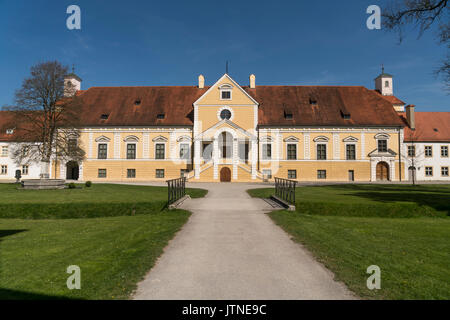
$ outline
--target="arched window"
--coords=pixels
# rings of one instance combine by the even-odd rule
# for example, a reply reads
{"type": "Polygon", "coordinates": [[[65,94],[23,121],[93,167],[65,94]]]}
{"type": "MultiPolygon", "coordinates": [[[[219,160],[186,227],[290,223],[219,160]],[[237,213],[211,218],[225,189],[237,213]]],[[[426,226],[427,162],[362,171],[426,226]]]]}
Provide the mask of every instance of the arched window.
{"type": "Polygon", "coordinates": [[[388,88],[389,86],[389,81],[385,81],[385,87],[388,88]]]}

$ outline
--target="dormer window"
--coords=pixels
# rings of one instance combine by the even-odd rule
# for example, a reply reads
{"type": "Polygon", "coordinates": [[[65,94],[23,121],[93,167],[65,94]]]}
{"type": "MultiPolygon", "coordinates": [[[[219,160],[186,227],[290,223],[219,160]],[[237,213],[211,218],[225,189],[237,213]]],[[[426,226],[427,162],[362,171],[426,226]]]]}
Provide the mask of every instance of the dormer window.
{"type": "Polygon", "coordinates": [[[316,106],[317,104],[317,100],[313,98],[310,98],[309,103],[310,101],[310,105],[316,106]]]}
{"type": "Polygon", "coordinates": [[[160,113],[158,114],[157,115],[157,119],[165,119],[165,113],[160,113]]]}
{"type": "Polygon", "coordinates": [[[350,113],[341,110],[341,115],[344,120],[350,120],[351,118],[351,117],[350,113]]]}
{"type": "Polygon", "coordinates": [[[12,135],[14,133],[14,129],[7,129],[6,132],[7,135],[12,135]]]}
{"type": "Polygon", "coordinates": [[[141,104],[141,100],[140,99],[136,99],[134,104],[136,105],[134,106],[139,106],[141,104]]]}
{"type": "Polygon", "coordinates": [[[291,111],[289,110],[285,110],[284,113],[284,118],[287,120],[291,120],[293,119],[293,115],[291,111]]]}
{"type": "Polygon", "coordinates": [[[109,114],[102,114],[101,117],[102,120],[107,120],[109,118],[109,114]]]}
{"type": "Polygon", "coordinates": [[[220,99],[223,100],[231,100],[232,98],[232,86],[228,84],[225,84],[219,87],[220,93],[220,99]]]}

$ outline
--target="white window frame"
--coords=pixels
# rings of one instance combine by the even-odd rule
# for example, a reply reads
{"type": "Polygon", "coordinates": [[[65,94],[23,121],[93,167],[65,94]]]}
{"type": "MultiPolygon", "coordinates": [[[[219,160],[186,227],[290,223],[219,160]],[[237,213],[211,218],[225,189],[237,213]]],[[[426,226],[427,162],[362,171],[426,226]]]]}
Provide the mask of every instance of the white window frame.
{"type": "Polygon", "coordinates": [[[167,159],[167,155],[166,153],[167,149],[166,142],[156,141],[154,144],[154,159],[157,160],[163,160],[167,159]],[[158,144],[163,145],[164,147],[164,158],[161,159],[156,157],[156,149],[158,144]]]}
{"type": "Polygon", "coordinates": [[[424,157],[427,158],[432,158],[434,153],[433,146],[431,145],[425,145],[424,148],[424,157]],[[427,147],[431,148],[431,155],[427,155],[427,147]]]}
{"type": "Polygon", "coordinates": [[[299,149],[298,144],[297,142],[287,142],[286,145],[286,160],[291,161],[295,161],[299,159],[298,154],[299,149]],[[296,149],[295,159],[289,159],[288,156],[288,146],[291,145],[295,145],[296,149]]]}
{"type": "Polygon", "coordinates": [[[441,166],[441,177],[449,177],[450,175],[449,170],[449,166],[441,166]],[[447,168],[447,175],[443,175],[443,169],[446,168],[447,168]]]}
{"type": "Polygon", "coordinates": [[[29,173],[29,165],[23,165],[22,167],[21,174],[24,175],[28,175],[29,173]]]}
{"type": "Polygon", "coordinates": [[[261,159],[264,160],[272,160],[273,157],[272,152],[273,154],[272,142],[265,142],[261,144],[262,148],[261,146],[261,159]],[[270,157],[265,156],[264,153],[264,146],[266,145],[270,145],[271,147],[271,152],[270,157]]]}
{"type": "Polygon", "coordinates": [[[449,156],[449,147],[446,145],[441,145],[440,147],[441,151],[440,149],[440,154],[441,158],[448,158],[449,156]],[[447,155],[445,156],[442,155],[442,151],[444,150],[445,147],[447,151],[447,155]]]}
{"type": "Polygon", "coordinates": [[[1,157],[8,157],[9,155],[9,146],[7,145],[3,145],[1,149],[2,149],[1,152],[1,157]],[[6,149],[6,153],[5,151],[6,149]]]}
{"type": "Polygon", "coordinates": [[[7,175],[8,173],[8,165],[0,165],[0,175],[7,175]],[[5,171],[4,169],[5,167],[5,171]]]}
{"type": "Polygon", "coordinates": [[[227,101],[233,100],[232,99],[232,94],[233,86],[229,84],[224,84],[220,86],[219,89],[220,100],[227,101]],[[222,98],[222,93],[225,92],[230,92],[230,98],[222,98]]]}

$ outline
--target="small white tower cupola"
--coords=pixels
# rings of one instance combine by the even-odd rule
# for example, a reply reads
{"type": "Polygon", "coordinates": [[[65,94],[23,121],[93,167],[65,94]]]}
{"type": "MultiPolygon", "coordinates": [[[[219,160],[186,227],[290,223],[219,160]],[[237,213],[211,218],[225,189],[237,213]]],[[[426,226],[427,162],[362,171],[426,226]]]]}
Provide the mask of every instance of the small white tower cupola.
{"type": "Polygon", "coordinates": [[[382,72],[375,80],[375,89],[383,95],[388,96],[394,95],[393,94],[393,76],[384,72],[384,66],[382,66],[382,72]]]}
{"type": "Polygon", "coordinates": [[[81,89],[81,85],[82,79],[74,73],[75,69],[73,65],[72,69],[72,73],[68,74],[64,77],[64,96],[66,96],[66,97],[75,95],[76,91],[82,90],[81,89]]]}

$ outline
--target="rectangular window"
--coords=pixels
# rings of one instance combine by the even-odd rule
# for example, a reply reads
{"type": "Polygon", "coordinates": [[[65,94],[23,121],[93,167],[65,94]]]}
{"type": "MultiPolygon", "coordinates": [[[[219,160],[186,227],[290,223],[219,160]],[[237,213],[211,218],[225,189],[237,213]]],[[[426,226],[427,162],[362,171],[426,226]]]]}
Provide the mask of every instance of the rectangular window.
{"type": "Polygon", "coordinates": [[[317,173],[317,178],[320,179],[326,179],[326,170],[318,170],[317,173]]]}
{"type": "Polygon", "coordinates": [[[288,179],[296,179],[297,177],[297,170],[288,170],[288,179]]]}
{"type": "Polygon", "coordinates": [[[297,145],[295,144],[288,144],[287,147],[287,159],[290,160],[296,160],[297,158],[297,145]]]}
{"type": "Polygon", "coordinates": [[[164,169],[156,169],[156,178],[164,178],[164,169]]]}
{"type": "Polygon", "coordinates": [[[271,144],[263,144],[262,146],[263,148],[262,153],[262,157],[264,160],[268,160],[271,159],[271,144]]]}
{"type": "Polygon", "coordinates": [[[224,100],[230,100],[231,98],[231,91],[227,91],[229,90],[225,91],[222,91],[221,94],[221,99],[224,100]]]}
{"type": "Polygon", "coordinates": [[[346,159],[349,160],[355,160],[356,158],[356,148],[355,144],[347,144],[346,147],[346,159]]]}
{"type": "Polygon", "coordinates": [[[2,150],[1,155],[3,157],[7,157],[8,155],[8,146],[2,146],[2,150]]]}
{"type": "Polygon", "coordinates": [[[6,175],[7,173],[7,165],[1,165],[1,173],[2,175],[6,175]]]}
{"type": "Polygon", "coordinates": [[[432,157],[432,146],[425,146],[425,156],[428,157],[432,157]]]}
{"type": "Polygon", "coordinates": [[[107,159],[107,144],[99,144],[98,147],[98,159],[107,159]]]}
{"type": "Polygon", "coordinates": [[[416,153],[415,146],[408,146],[408,156],[411,157],[415,157],[416,153]]]}
{"type": "Polygon", "coordinates": [[[28,175],[29,170],[29,166],[27,165],[23,165],[22,168],[22,175],[28,175]]]}
{"type": "Polygon", "coordinates": [[[265,169],[263,170],[262,171],[263,175],[267,177],[267,179],[271,179],[272,177],[272,171],[269,169],[265,169]]]}
{"type": "Polygon", "coordinates": [[[378,140],[378,152],[387,152],[387,140],[378,140]]]}
{"type": "Polygon", "coordinates": [[[441,146],[441,157],[448,157],[448,146],[441,146]]]}
{"type": "Polygon", "coordinates": [[[136,159],[136,144],[127,144],[127,159],[136,159]]]}
{"type": "Polygon", "coordinates": [[[190,145],[188,144],[180,144],[180,158],[183,159],[189,159],[190,157],[190,145]]]}
{"type": "Polygon", "coordinates": [[[127,169],[127,178],[136,178],[136,169],[127,169]]]}
{"type": "Polygon", "coordinates": [[[317,160],[326,160],[327,157],[326,152],[326,144],[318,144],[317,147],[317,160]]]}
{"type": "Polygon", "coordinates": [[[444,177],[448,177],[449,175],[449,167],[441,167],[441,176],[444,177]]]}
{"type": "Polygon", "coordinates": [[[98,178],[106,178],[107,176],[107,169],[98,169],[98,178]]]}
{"type": "Polygon", "coordinates": [[[165,144],[156,144],[155,148],[155,158],[158,159],[165,159],[165,144]]]}
{"type": "Polygon", "coordinates": [[[433,167],[425,167],[425,176],[433,176],[433,167]]]}

